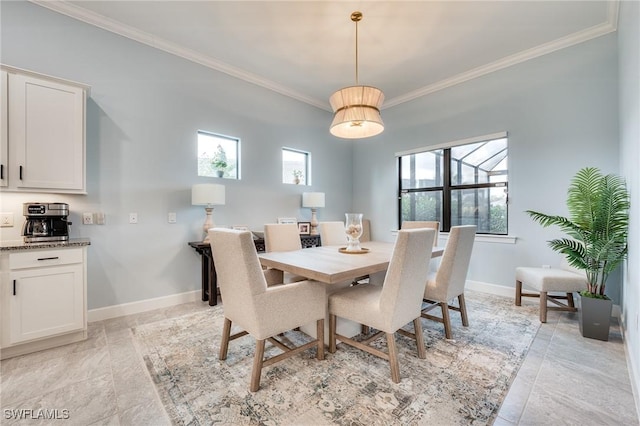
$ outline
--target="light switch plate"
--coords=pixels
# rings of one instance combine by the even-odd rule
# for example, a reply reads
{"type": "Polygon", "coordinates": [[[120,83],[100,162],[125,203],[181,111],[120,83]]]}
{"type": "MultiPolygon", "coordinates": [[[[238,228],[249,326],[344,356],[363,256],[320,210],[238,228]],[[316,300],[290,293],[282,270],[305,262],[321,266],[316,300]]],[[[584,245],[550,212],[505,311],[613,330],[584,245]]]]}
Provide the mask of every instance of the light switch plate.
{"type": "Polygon", "coordinates": [[[132,224],[137,224],[138,222],[138,217],[137,213],[129,213],[129,223],[132,224]]]}
{"type": "Polygon", "coordinates": [[[169,212],[168,215],[168,223],[175,224],[177,220],[177,216],[175,212],[169,212]]]}
{"type": "Polygon", "coordinates": [[[0,213],[0,227],[13,227],[14,225],[14,217],[13,213],[0,213]]]}

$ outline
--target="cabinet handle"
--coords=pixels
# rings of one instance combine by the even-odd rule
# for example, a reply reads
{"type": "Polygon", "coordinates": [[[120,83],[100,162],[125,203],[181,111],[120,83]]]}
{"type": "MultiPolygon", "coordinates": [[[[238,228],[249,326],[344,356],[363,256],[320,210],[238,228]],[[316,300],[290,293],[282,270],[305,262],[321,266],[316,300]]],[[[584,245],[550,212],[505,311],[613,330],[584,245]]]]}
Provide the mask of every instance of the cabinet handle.
{"type": "Polygon", "coordinates": [[[3,180],[4,178],[4,166],[2,163],[0,166],[0,180],[3,180]]]}
{"type": "Polygon", "coordinates": [[[16,280],[13,280],[13,294],[15,297],[16,293],[16,280]]]}
{"type": "Polygon", "coordinates": [[[57,256],[53,257],[51,257],[39,258],[37,259],[38,261],[51,260],[59,259],[59,257],[57,256]]]}
{"type": "Polygon", "coordinates": [[[23,165],[19,166],[19,179],[22,180],[23,178],[23,166],[21,166],[23,165]]]}

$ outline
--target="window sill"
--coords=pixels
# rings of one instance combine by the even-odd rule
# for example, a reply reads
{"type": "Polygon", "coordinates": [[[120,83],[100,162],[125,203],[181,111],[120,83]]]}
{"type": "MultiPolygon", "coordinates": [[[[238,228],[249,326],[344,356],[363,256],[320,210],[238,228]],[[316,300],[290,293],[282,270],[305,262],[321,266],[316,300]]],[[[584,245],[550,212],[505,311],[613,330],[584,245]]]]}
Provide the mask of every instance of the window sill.
{"type": "MultiPolygon", "coordinates": [[[[496,235],[480,234],[476,234],[475,241],[478,242],[484,242],[506,244],[515,244],[517,237],[509,235],[496,235]]],[[[440,240],[448,240],[449,233],[441,232],[440,231],[439,236],[440,240]]],[[[392,235],[397,236],[397,230],[391,230],[392,235]]]]}

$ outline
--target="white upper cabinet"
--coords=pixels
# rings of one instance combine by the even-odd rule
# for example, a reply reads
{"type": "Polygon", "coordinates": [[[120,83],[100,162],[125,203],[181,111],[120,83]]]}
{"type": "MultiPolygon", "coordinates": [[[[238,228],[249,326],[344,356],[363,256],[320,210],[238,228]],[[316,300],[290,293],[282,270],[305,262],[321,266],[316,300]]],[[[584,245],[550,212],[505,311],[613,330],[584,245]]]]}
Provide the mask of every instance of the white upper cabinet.
{"type": "MultiPolygon", "coordinates": [[[[7,90],[3,92],[2,104],[8,106],[2,110],[2,132],[7,133],[8,164],[4,167],[9,181],[3,182],[4,190],[73,193],[86,193],[85,144],[85,120],[86,86],[81,85],[49,77],[7,69],[3,74],[6,79],[7,90]]],[[[1,151],[0,158],[5,162],[7,155],[1,151]]]]}
{"type": "Polygon", "coordinates": [[[8,184],[8,105],[8,73],[4,70],[0,70],[0,187],[6,187],[8,184]]]}

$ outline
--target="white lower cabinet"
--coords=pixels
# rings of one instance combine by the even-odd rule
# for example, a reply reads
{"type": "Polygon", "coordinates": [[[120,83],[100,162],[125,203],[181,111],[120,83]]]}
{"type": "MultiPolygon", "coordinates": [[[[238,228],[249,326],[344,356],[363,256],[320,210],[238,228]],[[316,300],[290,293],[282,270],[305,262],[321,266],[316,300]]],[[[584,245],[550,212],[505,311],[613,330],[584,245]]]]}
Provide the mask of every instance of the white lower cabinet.
{"type": "Polygon", "coordinates": [[[31,250],[3,255],[3,278],[2,295],[2,337],[1,341],[2,359],[12,356],[86,339],[86,247],[71,248],[43,250],[31,250]]]}

